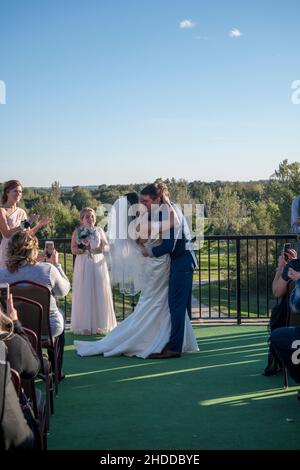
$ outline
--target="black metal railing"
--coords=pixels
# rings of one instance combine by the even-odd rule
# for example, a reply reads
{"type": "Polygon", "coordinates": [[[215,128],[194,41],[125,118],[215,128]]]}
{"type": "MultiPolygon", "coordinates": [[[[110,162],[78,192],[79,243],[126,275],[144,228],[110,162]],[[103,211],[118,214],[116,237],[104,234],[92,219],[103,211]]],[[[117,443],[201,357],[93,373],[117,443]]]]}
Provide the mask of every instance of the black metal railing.
{"type": "MultiPolygon", "coordinates": [[[[283,243],[296,241],[296,234],[281,234],[277,235],[206,236],[202,248],[196,251],[198,266],[194,272],[191,315],[193,320],[235,321],[239,324],[246,320],[266,321],[269,317],[272,307],[277,301],[272,294],[272,284],[277,264],[277,259],[282,249],[283,243]]],[[[68,277],[72,280],[74,261],[75,257],[71,253],[71,240],[67,238],[58,238],[54,240],[57,249],[60,253],[60,260],[68,277]]],[[[114,287],[113,297],[116,314],[119,320],[123,319],[133,311],[138,300],[138,296],[132,297],[121,294],[114,287]]],[[[59,302],[60,306],[64,309],[68,320],[70,318],[72,293],[70,292],[67,297],[59,302]]],[[[45,241],[40,239],[41,245],[45,241]]]]}
{"type": "Polygon", "coordinates": [[[192,310],[192,319],[236,320],[239,325],[244,320],[268,320],[273,306],[278,301],[272,294],[272,283],[277,265],[278,256],[282,250],[283,243],[296,241],[296,234],[282,234],[276,235],[206,236],[202,249],[197,251],[198,265],[194,275],[192,310]]]}

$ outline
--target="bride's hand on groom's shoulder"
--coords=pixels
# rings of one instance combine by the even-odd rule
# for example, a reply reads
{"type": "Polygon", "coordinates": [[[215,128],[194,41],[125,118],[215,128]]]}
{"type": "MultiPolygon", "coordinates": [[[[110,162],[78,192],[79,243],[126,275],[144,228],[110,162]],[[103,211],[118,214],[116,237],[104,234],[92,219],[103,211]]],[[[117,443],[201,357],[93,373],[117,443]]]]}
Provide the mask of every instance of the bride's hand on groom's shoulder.
{"type": "Polygon", "coordinates": [[[169,193],[164,191],[162,194],[162,195],[161,199],[162,203],[169,205],[171,205],[170,199],[169,197],[169,193]]]}

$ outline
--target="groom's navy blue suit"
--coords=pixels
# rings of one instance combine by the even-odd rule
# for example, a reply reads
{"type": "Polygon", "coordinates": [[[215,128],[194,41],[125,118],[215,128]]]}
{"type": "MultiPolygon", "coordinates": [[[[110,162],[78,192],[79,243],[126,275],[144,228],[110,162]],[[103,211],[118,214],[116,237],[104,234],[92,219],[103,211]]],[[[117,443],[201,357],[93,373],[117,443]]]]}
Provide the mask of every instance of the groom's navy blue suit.
{"type": "Polygon", "coordinates": [[[169,342],[167,346],[170,351],[181,352],[184,338],[185,320],[186,311],[191,312],[191,300],[192,290],[193,272],[195,265],[195,259],[194,252],[192,256],[191,250],[186,247],[188,241],[184,233],[183,224],[181,231],[178,237],[175,239],[173,227],[170,231],[170,239],[164,239],[160,245],[156,247],[148,248],[147,250],[150,256],[159,257],[165,254],[170,254],[171,260],[168,297],[171,320],[171,333],[169,342]]]}

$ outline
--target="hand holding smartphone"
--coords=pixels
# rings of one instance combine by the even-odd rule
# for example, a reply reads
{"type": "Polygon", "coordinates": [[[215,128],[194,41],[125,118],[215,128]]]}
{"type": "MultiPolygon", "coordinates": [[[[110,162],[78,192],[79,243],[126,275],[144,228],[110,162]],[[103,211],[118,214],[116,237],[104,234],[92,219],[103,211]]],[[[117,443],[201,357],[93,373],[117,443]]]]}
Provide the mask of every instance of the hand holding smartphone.
{"type": "Polygon", "coordinates": [[[48,259],[50,259],[53,253],[54,249],[54,242],[52,241],[46,241],[45,244],[45,254],[48,259]]]}
{"type": "Polygon", "coordinates": [[[285,243],[283,246],[283,253],[286,261],[290,260],[289,259],[288,253],[291,248],[291,243],[285,243]]]}
{"type": "Polygon", "coordinates": [[[0,283],[0,302],[3,310],[5,314],[8,314],[8,307],[10,291],[9,290],[9,284],[7,283],[0,283]]]}

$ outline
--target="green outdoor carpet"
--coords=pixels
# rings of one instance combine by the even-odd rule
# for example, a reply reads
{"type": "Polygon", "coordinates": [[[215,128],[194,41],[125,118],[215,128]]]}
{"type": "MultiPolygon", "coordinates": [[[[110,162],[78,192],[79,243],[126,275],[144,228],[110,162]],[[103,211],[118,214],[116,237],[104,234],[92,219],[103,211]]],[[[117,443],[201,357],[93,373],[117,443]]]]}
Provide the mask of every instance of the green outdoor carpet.
{"type": "Polygon", "coordinates": [[[283,376],[267,377],[261,375],[266,363],[268,330],[261,326],[200,326],[195,329],[199,341],[200,353],[184,354],[180,359],[154,360],[122,357],[106,358],[99,356],[81,358],[75,354],[72,334],[67,334],[64,369],[67,376],[60,386],[59,396],[55,400],[55,413],[52,417],[48,449],[146,449],[183,449],[187,450],[224,449],[300,449],[300,403],[296,398],[296,392],[300,387],[291,382],[289,390],[283,390],[283,376]]]}

